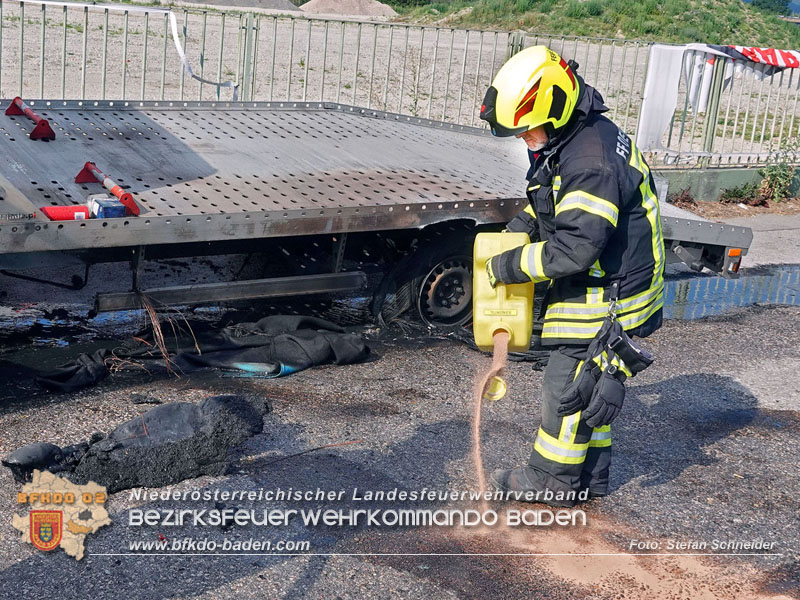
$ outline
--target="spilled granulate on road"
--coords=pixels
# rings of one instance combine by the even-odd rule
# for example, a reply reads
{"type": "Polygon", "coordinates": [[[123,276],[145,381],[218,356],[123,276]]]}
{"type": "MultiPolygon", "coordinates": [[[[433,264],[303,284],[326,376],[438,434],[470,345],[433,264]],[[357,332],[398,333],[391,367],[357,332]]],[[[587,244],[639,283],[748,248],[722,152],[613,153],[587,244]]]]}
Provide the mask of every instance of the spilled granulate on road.
{"type": "MultiPolygon", "coordinates": [[[[732,600],[736,598],[790,600],[790,596],[766,594],[759,591],[758,573],[749,566],[742,567],[740,577],[722,576],[716,562],[729,561],[731,557],[697,556],[690,553],[665,556],[660,553],[629,553],[627,548],[620,548],[607,539],[613,536],[642,540],[642,535],[620,524],[590,515],[586,527],[526,530],[501,524],[491,528],[472,529],[462,528],[453,530],[453,537],[468,546],[482,548],[481,552],[551,555],[515,557],[520,566],[533,564],[561,580],[592,591],[599,598],[646,598],[654,600],[732,600]]],[[[534,509],[542,507],[534,505],[522,505],[534,509]]]]}
{"type": "MultiPolygon", "coordinates": [[[[457,591],[462,598],[481,598],[500,589],[504,589],[504,597],[521,597],[552,600],[559,598],[590,598],[594,600],[739,600],[792,600],[791,596],[765,592],[770,584],[763,572],[756,569],[770,566],[770,557],[756,559],[764,562],[751,565],[737,564],[733,575],[729,557],[680,555],[662,556],[655,554],[629,555],[628,550],[608,541],[612,536],[640,540],[643,536],[621,524],[597,517],[589,513],[586,528],[520,529],[499,523],[493,527],[481,527],[407,531],[378,536],[359,546],[359,552],[425,552],[424,557],[372,557],[372,561],[407,570],[416,576],[430,577],[439,586],[457,591]],[[418,571],[420,560],[426,564],[425,572],[418,571]],[[469,581],[469,588],[464,588],[464,581],[469,581]]],[[[546,508],[540,505],[511,503],[508,507],[521,510],[546,508]]],[[[493,509],[502,514],[501,505],[494,505],[493,509]]]]}

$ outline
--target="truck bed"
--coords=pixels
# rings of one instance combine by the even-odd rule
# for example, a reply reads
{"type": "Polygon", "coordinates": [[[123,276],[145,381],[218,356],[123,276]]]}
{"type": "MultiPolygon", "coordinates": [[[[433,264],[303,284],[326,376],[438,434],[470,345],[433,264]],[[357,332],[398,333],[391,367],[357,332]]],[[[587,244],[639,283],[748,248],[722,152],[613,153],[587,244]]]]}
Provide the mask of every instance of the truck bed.
{"type": "Polygon", "coordinates": [[[0,224],[0,252],[9,253],[79,249],[418,227],[459,216],[484,224],[510,219],[522,206],[519,163],[524,157],[515,144],[498,142],[482,130],[333,104],[253,103],[35,101],[27,104],[48,120],[58,136],[54,142],[31,141],[26,135],[34,123],[25,117],[0,116],[0,184],[4,188],[0,204],[6,213],[37,214],[34,221],[0,224]],[[75,184],[74,179],[86,161],[92,161],[134,197],[143,210],[139,217],[51,223],[40,211],[42,206],[83,204],[89,194],[106,192],[100,184],[75,184]]]}
{"type": "MultiPolygon", "coordinates": [[[[526,204],[520,193],[528,159],[523,145],[514,140],[492,138],[485,130],[331,103],[142,102],[37,100],[27,104],[50,122],[56,134],[55,142],[32,141],[27,137],[34,123],[25,116],[0,116],[0,211],[12,217],[0,222],[0,268],[28,264],[40,252],[87,251],[109,248],[416,228],[456,218],[474,220],[477,224],[506,222],[526,204]],[[133,195],[142,210],[140,217],[53,222],[40,213],[43,206],[84,204],[88,195],[106,192],[100,184],[76,184],[75,176],[89,160],[133,195]]],[[[669,204],[662,203],[665,238],[743,248],[745,253],[752,237],[749,229],[671,216],[669,204]]]]}

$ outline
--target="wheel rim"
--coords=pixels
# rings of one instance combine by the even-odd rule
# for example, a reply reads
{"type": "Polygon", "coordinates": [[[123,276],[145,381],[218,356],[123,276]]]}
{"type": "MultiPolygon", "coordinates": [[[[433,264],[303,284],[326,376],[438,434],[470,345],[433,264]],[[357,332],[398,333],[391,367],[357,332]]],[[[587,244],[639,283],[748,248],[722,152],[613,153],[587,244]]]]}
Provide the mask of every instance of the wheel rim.
{"type": "Polygon", "coordinates": [[[437,264],[422,280],[418,297],[418,311],[423,321],[432,326],[443,327],[464,325],[471,318],[472,312],[472,258],[468,256],[454,256],[446,259],[437,264]]]}

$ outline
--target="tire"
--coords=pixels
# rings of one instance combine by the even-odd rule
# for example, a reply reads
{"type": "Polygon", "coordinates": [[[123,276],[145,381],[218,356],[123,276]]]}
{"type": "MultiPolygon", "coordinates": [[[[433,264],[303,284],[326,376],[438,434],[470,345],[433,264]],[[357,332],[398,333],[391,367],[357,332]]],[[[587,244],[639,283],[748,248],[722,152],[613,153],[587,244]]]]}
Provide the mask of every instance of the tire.
{"type": "Polygon", "coordinates": [[[455,231],[449,232],[439,239],[420,247],[415,253],[415,276],[411,283],[412,296],[417,317],[429,326],[441,329],[451,329],[460,328],[472,321],[472,259],[474,239],[477,232],[473,229],[466,230],[457,228],[455,231]]]}

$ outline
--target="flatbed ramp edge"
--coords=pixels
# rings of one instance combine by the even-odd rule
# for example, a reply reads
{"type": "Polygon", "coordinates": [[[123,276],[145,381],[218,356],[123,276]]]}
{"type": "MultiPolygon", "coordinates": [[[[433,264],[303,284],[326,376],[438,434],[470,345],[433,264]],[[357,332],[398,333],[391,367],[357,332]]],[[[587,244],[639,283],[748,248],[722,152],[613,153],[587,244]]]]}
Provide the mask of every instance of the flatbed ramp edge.
{"type": "Polygon", "coordinates": [[[499,144],[481,130],[345,106],[319,103],[216,103],[36,101],[28,103],[50,121],[58,137],[51,143],[33,142],[25,137],[29,122],[22,118],[0,118],[0,150],[5,158],[1,166],[6,212],[37,213],[35,222],[0,224],[0,248],[7,253],[221,240],[236,237],[265,237],[418,227],[455,217],[490,223],[509,219],[523,207],[518,174],[508,144],[499,144]],[[89,194],[104,192],[103,186],[73,182],[85,162],[90,160],[132,194],[143,210],[139,218],[51,222],[39,212],[42,206],[81,204],[89,194]]]}
{"type": "MultiPolygon", "coordinates": [[[[87,262],[96,261],[102,250],[300,236],[308,235],[416,229],[456,219],[487,225],[505,223],[524,207],[526,200],[519,197],[527,156],[518,141],[493,139],[485,130],[333,103],[36,100],[27,104],[50,123],[57,136],[51,143],[28,139],[31,123],[26,117],[0,116],[0,211],[15,218],[0,221],[0,268],[8,270],[34,268],[43,257],[77,255],[87,262]],[[100,184],[75,182],[75,177],[89,160],[134,196],[142,211],[139,217],[52,222],[40,212],[42,207],[84,204],[88,195],[106,192],[100,184]]],[[[670,207],[662,202],[662,225],[672,261],[683,260],[698,269],[706,266],[726,274],[727,248],[739,248],[745,255],[753,237],[750,229],[670,216],[670,207]]]]}

